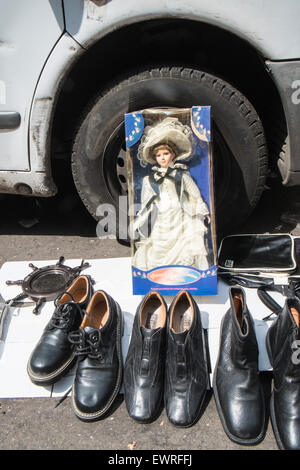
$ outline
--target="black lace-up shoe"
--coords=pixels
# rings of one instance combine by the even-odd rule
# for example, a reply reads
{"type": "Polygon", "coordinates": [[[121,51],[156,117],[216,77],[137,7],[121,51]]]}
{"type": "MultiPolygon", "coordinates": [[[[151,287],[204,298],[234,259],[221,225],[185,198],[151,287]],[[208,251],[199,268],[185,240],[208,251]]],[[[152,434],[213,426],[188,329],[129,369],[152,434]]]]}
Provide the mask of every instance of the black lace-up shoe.
{"type": "Polygon", "coordinates": [[[132,334],[124,369],[124,396],[127,409],[129,415],[138,422],[145,423],[152,422],[159,414],[163,406],[164,386],[165,339],[167,311],[166,303],[159,293],[151,292],[146,295],[137,309],[132,330],[132,334]]]}
{"type": "Polygon", "coordinates": [[[106,292],[98,291],[93,295],[80,328],[77,332],[72,332],[69,336],[70,342],[76,346],[75,352],[78,357],[78,361],[72,389],[72,406],[77,417],[85,421],[92,421],[100,418],[108,412],[121,388],[123,368],[121,342],[123,330],[121,307],[106,292]]]}
{"type": "Polygon", "coordinates": [[[81,276],[76,278],[66,292],[59,296],[55,301],[55,310],[40,339],[30,357],[27,367],[28,374],[32,382],[38,385],[49,385],[54,383],[60,379],[72,366],[76,358],[73,345],[68,340],[68,334],[72,331],[78,329],[84,316],[83,310],[86,308],[92,296],[93,290],[92,281],[89,276],[81,276]]]}
{"type": "Polygon", "coordinates": [[[202,411],[205,400],[207,390],[209,386],[209,366],[204,336],[204,332],[201,321],[200,312],[196,303],[188,291],[181,291],[174,299],[169,309],[169,322],[167,330],[167,348],[165,378],[165,405],[167,416],[170,422],[176,426],[185,427],[192,426],[199,418],[202,411]]]}

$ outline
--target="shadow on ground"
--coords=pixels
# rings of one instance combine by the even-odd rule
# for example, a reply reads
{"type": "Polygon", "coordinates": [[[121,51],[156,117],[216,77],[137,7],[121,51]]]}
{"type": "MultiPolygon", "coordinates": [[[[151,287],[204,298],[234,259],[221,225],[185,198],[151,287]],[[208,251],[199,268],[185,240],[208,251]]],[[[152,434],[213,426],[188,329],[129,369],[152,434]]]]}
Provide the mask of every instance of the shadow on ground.
{"type": "MultiPolygon", "coordinates": [[[[78,195],[73,185],[69,183],[54,198],[40,198],[10,195],[0,195],[1,207],[1,214],[0,235],[72,235],[86,237],[96,237],[96,229],[97,223],[87,210],[78,195]]],[[[300,187],[285,188],[278,181],[271,181],[266,188],[259,203],[247,221],[233,228],[231,233],[262,233],[266,232],[275,233],[291,233],[298,230],[300,235],[300,187]]]]}

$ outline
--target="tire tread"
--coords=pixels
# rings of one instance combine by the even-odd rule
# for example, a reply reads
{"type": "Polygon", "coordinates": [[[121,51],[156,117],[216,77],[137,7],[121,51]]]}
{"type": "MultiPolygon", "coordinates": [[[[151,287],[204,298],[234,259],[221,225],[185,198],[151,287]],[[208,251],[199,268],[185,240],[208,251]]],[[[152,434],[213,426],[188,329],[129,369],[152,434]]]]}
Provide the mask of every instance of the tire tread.
{"type": "MultiPolygon", "coordinates": [[[[183,67],[161,66],[148,68],[117,82],[107,89],[101,91],[89,104],[83,113],[81,123],[88,115],[91,111],[96,100],[105,99],[129,86],[133,85],[138,82],[155,78],[169,78],[200,81],[204,86],[212,89],[223,99],[235,106],[242,119],[247,122],[250,131],[255,139],[257,147],[257,154],[258,160],[256,185],[250,203],[251,207],[255,207],[259,200],[264,189],[268,166],[268,155],[267,146],[262,123],[254,108],[244,95],[235,89],[228,83],[210,73],[183,67]]],[[[78,192],[82,200],[89,212],[95,216],[94,211],[80,185],[78,170],[76,162],[76,156],[78,149],[78,144],[80,125],[77,128],[71,158],[71,165],[74,181],[78,192]]]]}

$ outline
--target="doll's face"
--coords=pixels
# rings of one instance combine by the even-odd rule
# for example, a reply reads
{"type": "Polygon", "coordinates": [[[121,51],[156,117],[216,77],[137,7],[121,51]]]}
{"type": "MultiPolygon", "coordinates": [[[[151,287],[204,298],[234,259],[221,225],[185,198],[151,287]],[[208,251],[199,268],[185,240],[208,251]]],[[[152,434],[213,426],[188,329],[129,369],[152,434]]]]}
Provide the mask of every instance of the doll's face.
{"type": "Polygon", "coordinates": [[[167,168],[172,161],[174,157],[174,153],[168,148],[160,148],[156,151],[155,155],[157,163],[163,168],[167,168]]]}

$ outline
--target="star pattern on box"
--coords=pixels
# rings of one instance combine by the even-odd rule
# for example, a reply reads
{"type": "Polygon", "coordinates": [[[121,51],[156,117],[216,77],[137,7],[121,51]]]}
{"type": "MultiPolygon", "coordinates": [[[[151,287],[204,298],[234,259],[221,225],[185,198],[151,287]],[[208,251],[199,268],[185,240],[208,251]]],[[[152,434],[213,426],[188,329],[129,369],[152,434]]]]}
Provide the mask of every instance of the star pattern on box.
{"type": "Polygon", "coordinates": [[[210,119],[210,106],[194,106],[192,109],[192,126],[194,131],[198,137],[202,140],[209,141],[211,140],[210,119]]]}
{"type": "Polygon", "coordinates": [[[126,134],[125,138],[127,147],[131,147],[133,145],[137,142],[138,142],[142,135],[144,128],[144,120],[141,112],[137,112],[128,114],[125,115],[125,130],[126,134]]]}

